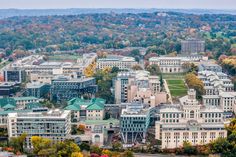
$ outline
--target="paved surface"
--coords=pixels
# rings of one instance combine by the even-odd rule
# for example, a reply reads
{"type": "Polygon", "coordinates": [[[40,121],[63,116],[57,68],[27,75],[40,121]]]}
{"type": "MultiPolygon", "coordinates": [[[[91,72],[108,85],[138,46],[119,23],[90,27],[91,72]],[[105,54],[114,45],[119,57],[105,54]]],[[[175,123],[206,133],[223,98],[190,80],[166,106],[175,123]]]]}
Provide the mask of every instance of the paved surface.
{"type": "Polygon", "coordinates": [[[163,79],[164,83],[164,87],[167,93],[168,97],[168,101],[172,104],[173,104],[172,98],[170,92],[166,79],[163,79]]]}
{"type": "MultiPolygon", "coordinates": [[[[164,154],[150,154],[138,153],[134,153],[134,156],[137,157],[191,157],[189,156],[183,155],[178,155],[178,156],[174,154],[166,154],[168,155],[164,154]]],[[[201,157],[199,156],[191,156],[192,157],[201,157]]]]}

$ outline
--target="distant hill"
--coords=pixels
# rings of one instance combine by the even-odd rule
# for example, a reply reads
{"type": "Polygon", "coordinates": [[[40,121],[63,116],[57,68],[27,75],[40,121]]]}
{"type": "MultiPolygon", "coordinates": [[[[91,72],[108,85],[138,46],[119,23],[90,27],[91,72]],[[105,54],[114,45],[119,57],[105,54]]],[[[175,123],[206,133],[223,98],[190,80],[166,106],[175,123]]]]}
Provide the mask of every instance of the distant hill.
{"type": "Polygon", "coordinates": [[[0,9],[0,17],[1,19],[4,18],[16,16],[38,16],[57,15],[75,15],[82,14],[101,13],[112,13],[110,12],[119,13],[146,13],[159,12],[161,11],[166,12],[164,11],[170,12],[168,11],[174,12],[178,12],[192,14],[229,14],[236,15],[236,10],[217,10],[197,9],[150,9],[110,9],[108,8],[104,9],[100,8],[96,9],[85,9],[87,8],[81,9],[83,8],[79,9],[72,8],[70,9],[0,9]]]}

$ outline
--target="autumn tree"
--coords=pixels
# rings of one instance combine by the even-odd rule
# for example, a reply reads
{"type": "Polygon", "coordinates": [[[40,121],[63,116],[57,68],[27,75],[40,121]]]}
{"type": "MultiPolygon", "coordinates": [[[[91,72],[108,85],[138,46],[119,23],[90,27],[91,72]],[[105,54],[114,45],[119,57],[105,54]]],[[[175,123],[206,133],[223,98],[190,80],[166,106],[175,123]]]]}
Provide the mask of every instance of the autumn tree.
{"type": "Polygon", "coordinates": [[[143,70],[143,68],[139,65],[137,64],[133,66],[132,69],[135,70],[143,70]]]}
{"type": "Polygon", "coordinates": [[[14,152],[19,152],[23,153],[24,152],[25,140],[27,136],[27,135],[28,134],[24,133],[18,137],[12,137],[9,142],[9,144],[12,148],[13,146],[14,152]]]}
{"type": "Polygon", "coordinates": [[[194,74],[192,73],[188,73],[185,77],[185,81],[190,89],[191,88],[192,88],[196,90],[196,92],[197,98],[198,98],[200,99],[203,94],[204,96],[205,92],[204,85],[202,81],[194,74]]]}

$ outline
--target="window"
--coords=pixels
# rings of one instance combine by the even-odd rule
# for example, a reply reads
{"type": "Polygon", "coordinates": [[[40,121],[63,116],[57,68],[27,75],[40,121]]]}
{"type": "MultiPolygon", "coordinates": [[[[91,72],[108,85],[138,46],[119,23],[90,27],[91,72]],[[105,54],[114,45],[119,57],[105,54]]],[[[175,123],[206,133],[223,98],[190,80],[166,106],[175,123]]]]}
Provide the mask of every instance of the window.
{"type": "Polygon", "coordinates": [[[194,111],[190,111],[190,118],[194,118],[194,111]]]}

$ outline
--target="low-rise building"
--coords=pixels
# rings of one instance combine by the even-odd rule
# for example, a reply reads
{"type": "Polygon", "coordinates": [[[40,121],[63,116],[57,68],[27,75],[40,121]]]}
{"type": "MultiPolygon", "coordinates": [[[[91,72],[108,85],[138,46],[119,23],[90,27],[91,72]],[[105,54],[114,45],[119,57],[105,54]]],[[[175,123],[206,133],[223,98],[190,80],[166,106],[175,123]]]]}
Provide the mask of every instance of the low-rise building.
{"type": "Polygon", "coordinates": [[[31,82],[33,83],[28,83],[27,82],[26,87],[25,91],[26,90],[24,94],[25,96],[30,97],[28,96],[39,98],[45,97],[49,94],[50,88],[50,84],[43,83],[37,82],[31,82]]]}
{"type": "Polygon", "coordinates": [[[121,70],[130,70],[133,66],[137,64],[137,61],[136,63],[135,58],[131,57],[118,56],[114,56],[110,55],[105,58],[101,58],[97,60],[97,69],[101,69],[108,68],[117,67],[121,70]]]}
{"type": "Polygon", "coordinates": [[[0,83],[0,97],[6,97],[13,96],[19,89],[19,84],[12,82],[4,82],[0,83]]]}
{"type": "Polygon", "coordinates": [[[198,70],[201,71],[208,71],[217,72],[215,73],[220,72],[218,73],[222,72],[222,67],[219,65],[214,63],[208,62],[201,62],[198,66],[198,70]]]}
{"type": "Polygon", "coordinates": [[[69,138],[71,130],[71,118],[70,111],[51,110],[47,112],[38,112],[16,113],[9,113],[8,116],[8,134],[9,138],[13,137],[17,137],[25,133],[27,134],[26,141],[26,148],[32,148],[31,137],[34,136],[38,136],[51,139],[52,140],[56,142],[66,140],[64,139],[69,138]]]}
{"type": "Polygon", "coordinates": [[[65,107],[65,110],[70,110],[72,113],[73,118],[72,121],[89,120],[103,120],[105,116],[104,108],[105,100],[100,98],[94,98],[90,100],[87,100],[78,98],[74,98],[69,101],[67,107],[65,107]]]}
{"type": "Polygon", "coordinates": [[[65,101],[67,101],[73,98],[81,97],[85,95],[90,98],[95,96],[95,94],[97,91],[97,87],[95,78],[92,77],[88,78],[83,77],[79,78],[72,78],[64,76],[58,76],[53,79],[50,91],[51,100],[58,102],[65,101]]]}
{"type": "Polygon", "coordinates": [[[6,82],[10,82],[21,83],[25,81],[26,77],[25,71],[21,69],[17,68],[7,68],[9,69],[4,69],[3,73],[4,75],[4,81],[6,82]]]}

